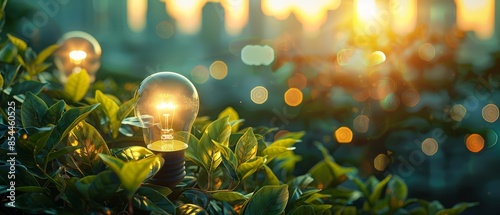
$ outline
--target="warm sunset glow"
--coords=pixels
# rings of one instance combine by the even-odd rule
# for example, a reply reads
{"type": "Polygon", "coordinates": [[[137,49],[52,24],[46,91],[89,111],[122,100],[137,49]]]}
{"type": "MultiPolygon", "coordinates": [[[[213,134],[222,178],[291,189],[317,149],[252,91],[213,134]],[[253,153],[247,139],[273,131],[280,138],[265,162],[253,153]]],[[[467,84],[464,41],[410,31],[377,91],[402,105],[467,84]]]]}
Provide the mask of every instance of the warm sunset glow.
{"type": "Polygon", "coordinates": [[[308,32],[313,32],[318,30],[320,26],[326,22],[328,10],[334,10],[338,8],[341,2],[340,0],[317,0],[313,1],[301,0],[263,0],[261,4],[263,13],[268,16],[273,16],[279,20],[283,20],[287,18],[293,12],[296,16],[298,21],[302,23],[304,28],[308,32]]]}
{"type": "Polygon", "coordinates": [[[128,0],[127,3],[127,20],[129,28],[134,32],[139,32],[143,31],[146,25],[146,17],[147,12],[148,2],[147,0],[128,0]]]}
{"type": "Polygon", "coordinates": [[[165,0],[165,4],[167,12],[176,20],[176,24],[179,30],[184,33],[195,33],[199,30],[201,23],[201,14],[203,6],[206,4],[206,0],[165,0]]]}
{"type": "Polygon", "coordinates": [[[359,21],[365,21],[363,22],[371,21],[374,17],[376,14],[377,9],[375,0],[356,0],[355,3],[356,11],[359,21]]]}
{"type": "Polygon", "coordinates": [[[474,31],[478,37],[483,39],[487,39],[491,37],[494,31],[495,13],[495,0],[455,0],[456,6],[457,21],[457,25],[461,30],[468,31],[474,31]]]}
{"type": "Polygon", "coordinates": [[[391,22],[392,24],[392,28],[394,32],[400,35],[406,35],[410,33],[415,29],[417,21],[417,0],[390,0],[390,9],[392,16],[391,22]]]}

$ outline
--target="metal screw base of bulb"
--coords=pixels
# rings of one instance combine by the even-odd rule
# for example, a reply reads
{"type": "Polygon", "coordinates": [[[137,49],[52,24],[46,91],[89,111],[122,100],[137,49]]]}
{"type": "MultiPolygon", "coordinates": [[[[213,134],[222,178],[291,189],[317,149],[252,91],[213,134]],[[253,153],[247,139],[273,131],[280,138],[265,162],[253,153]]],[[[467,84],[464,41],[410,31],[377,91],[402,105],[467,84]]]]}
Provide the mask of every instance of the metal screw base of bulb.
{"type": "Polygon", "coordinates": [[[171,188],[175,188],[177,184],[179,184],[184,178],[186,174],[185,169],[185,150],[177,150],[179,151],[160,152],[164,160],[164,164],[163,165],[157,174],[150,179],[150,182],[157,185],[164,186],[171,188]]]}

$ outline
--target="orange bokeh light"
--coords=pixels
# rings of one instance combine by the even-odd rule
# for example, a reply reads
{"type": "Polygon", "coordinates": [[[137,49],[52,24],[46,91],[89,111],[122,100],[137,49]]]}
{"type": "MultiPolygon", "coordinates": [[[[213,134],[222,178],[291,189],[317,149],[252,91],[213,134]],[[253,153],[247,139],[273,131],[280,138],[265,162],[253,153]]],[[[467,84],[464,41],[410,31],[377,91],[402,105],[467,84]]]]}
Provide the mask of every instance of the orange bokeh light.
{"type": "Polygon", "coordinates": [[[483,137],[478,134],[472,134],[468,136],[466,140],[466,146],[468,150],[474,153],[480,152],[484,147],[485,142],[483,138],[483,137]]]}

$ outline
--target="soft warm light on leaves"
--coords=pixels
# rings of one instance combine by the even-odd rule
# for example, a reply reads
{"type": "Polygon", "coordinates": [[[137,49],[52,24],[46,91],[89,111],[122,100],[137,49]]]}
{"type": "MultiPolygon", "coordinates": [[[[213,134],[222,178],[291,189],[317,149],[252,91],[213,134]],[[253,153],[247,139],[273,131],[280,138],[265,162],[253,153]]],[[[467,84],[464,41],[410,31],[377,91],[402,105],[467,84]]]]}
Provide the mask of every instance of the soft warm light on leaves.
{"type": "Polygon", "coordinates": [[[354,119],[353,124],[354,130],[355,130],[360,133],[365,133],[368,131],[369,127],[369,117],[365,115],[359,115],[354,119]]]}
{"type": "Polygon", "coordinates": [[[261,86],[256,86],[258,87],[254,87],[251,91],[251,100],[256,104],[262,104],[267,101],[268,97],[268,91],[265,87],[261,86]]]}
{"type": "Polygon", "coordinates": [[[468,136],[466,140],[466,146],[468,150],[474,153],[480,152],[484,147],[484,140],[482,136],[478,134],[472,134],[468,136]]]}
{"type": "Polygon", "coordinates": [[[337,142],[342,143],[349,143],[352,141],[353,137],[353,132],[347,127],[344,126],[339,128],[334,132],[335,139],[336,137],[337,142]]]}
{"type": "Polygon", "coordinates": [[[483,106],[482,112],[482,116],[485,121],[492,123],[496,121],[499,117],[499,108],[494,104],[489,104],[484,107],[483,106]]]}
{"type": "Polygon", "coordinates": [[[380,154],[376,156],[374,160],[374,166],[376,170],[380,171],[384,171],[389,163],[389,158],[384,154],[380,154]]]}
{"type": "Polygon", "coordinates": [[[226,64],[222,61],[214,61],[210,66],[209,72],[210,70],[210,74],[214,79],[221,80],[223,79],[227,76],[228,72],[228,68],[226,64]]]}
{"type": "Polygon", "coordinates": [[[467,109],[463,105],[459,104],[453,106],[450,111],[451,118],[456,121],[462,121],[462,120],[466,114],[467,113],[467,109]]]}
{"type": "Polygon", "coordinates": [[[291,88],[287,90],[284,95],[284,99],[287,105],[292,106],[297,106],[301,104],[303,99],[303,95],[301,91],[299,89],[295,88],[291,88]]]}
{"type": "Polygon", "coordinates": [[[419,56],[422,60],[429,61],[433,60],[436,54],[436,53],[435,49],[433,45],[429,43],[425,43],[421,45],[418,50],[419,56]]]}
{"type": "Polygon", "coordinates": [[[416,89],[410,88],[406,90],[405,90],[402,95],[402,103],[408,107],[413,107],[417,105],[420,101],[420,96],[419,92],[416,89]]]}
{"type": "Polygon", "coordinates": [[[202,84],[208,81],[210,74],[209,76],[209,71],[206,67],[202,65],[197,65],[199,66],[195,66],[191,71],[191,75],[192,81],[198,84],[202,84]]]}
{"type": "Polygon", "coordinates": [[[438,150],[438,145],[437,141],[433,138],[428,138],[423,141],[421,146],[422,150],[423,153],[429,156],[433,156],[438,150]]]}

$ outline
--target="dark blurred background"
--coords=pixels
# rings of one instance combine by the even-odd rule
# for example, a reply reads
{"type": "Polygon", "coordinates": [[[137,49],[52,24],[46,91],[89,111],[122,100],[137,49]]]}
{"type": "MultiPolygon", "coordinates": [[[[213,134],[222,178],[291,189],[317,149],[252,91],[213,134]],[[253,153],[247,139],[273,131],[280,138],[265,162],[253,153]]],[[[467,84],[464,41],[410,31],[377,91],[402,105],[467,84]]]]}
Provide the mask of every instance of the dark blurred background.
{"type": "MultiPolygon", "coordinates": [[[[84,31],[94,36],[102,47],[101,65],[95,85],[124,99],[130,98],[140,81],[145,77],[158,71],[175,71],[189,78],[198,89],[201,100],[200,116],[214,117],[227,106],[233,107],[245,121],[245,125],[277,127],[282,132],[303,130],[307,133],[295,152],[303,157],[294,174],[303,174],[322,158],[313,143],[322,142],[341,165],[358,167],[362,176],[374,175],[381,178],[388,174],[399,174],[409,185],[410,196],[441,201],[447,208],[461,201],[480,202],[479,206],[467,210],[465,214],[493,214],[500,210],[500,173],[496,170],[500,163],[500,149],[496,145],[500,128],[498,105],[500,105],[500,3],[493,0],[408,0],[363,0],[297,1],[249,0],[202,1],[150,0],[9,0],[6,10],[6,24],[2,33],[11,33],[25,40],[37,51],[57,42],[65,32],[84,31]]],[[[57,73],[57,67],[50,67],[50,71],[57,73]]]]}

